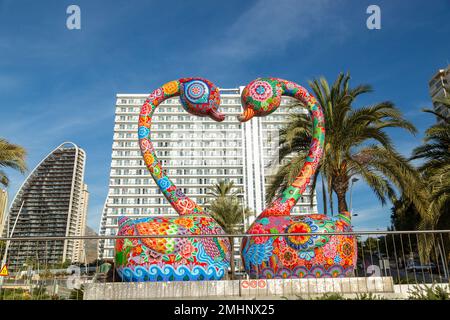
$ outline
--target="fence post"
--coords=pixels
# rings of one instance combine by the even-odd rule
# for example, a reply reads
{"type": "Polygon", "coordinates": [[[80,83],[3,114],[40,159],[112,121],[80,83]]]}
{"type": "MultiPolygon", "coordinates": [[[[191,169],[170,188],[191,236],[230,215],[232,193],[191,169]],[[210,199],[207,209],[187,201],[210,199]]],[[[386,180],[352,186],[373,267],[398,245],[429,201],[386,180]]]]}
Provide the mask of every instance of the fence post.
{"type": "Polygon", "coordinates": [[[234,237],[230,237],[229,239],[230,239],[231,252],[230,259],[231,277],[231,280],[235,280],[235,261],[234,256],[235,252],[234,247],[234,237]]]}

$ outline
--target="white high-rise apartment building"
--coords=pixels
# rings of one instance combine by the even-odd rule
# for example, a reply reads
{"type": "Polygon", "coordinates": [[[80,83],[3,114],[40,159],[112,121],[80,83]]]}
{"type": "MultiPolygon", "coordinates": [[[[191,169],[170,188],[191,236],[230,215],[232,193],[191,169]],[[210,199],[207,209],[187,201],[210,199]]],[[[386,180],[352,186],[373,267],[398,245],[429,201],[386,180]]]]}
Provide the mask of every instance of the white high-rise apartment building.
{"type": "MultiPolygon", "coordinates": [[[[249,122],[242,124],[235,117],[242,112],[240,94],[243,87],[234,89],[221,89],[221,111],[227,116],[223,122],[216,122],[208,118],[197,117],[187,113],[181,106],[178,98],[167,99],[158,107],[153,118],[151,138],[160,160],[168,175],[177,186],[184,189],[185,194],[201,205],[208,206],[208,188],[222,180],[231,180],[242,192],[242,202],[258,215],[265,206],[265,185],[277,161],[278,131],[287,120],[288,108],[281,106],[275,113],[263,118],[254,118],[249,122]]],[[[132,217],[155,215],[175,215],[175,212],[163,196],[144,164],[139,147],[137,134],[139,110],[148,94],[116,94],[116,110],[109,190],[103,210],[99,235],[116,235],[119,216],[124,215],[132,217]]],[[[317,213],[315,194],[312,208],[310,204],[310,196],[305,194],[294,209],[296,213],[317,213]]],[[[107,240],[99,242],[99,258],[113,258],[114,250],[114,240],[107,240]]],[[[290,104],[291,98],[287,97],[282,100],[282,105],[290,104]]]]}
{"type": "MultiPolygon", "coordinates": [[[[433,101],[433,106],[435,110],[449,117],[448,109],[444,107],[441,103],[435,101],[436,99],[449,98],[450,96],[450,65],[445,69],[440,69],[432,78],[429,82],[429,92],[431,97],[433,101]]],[[[438,119],[438,122],[442,122],[442,119],[438,119]]]]}

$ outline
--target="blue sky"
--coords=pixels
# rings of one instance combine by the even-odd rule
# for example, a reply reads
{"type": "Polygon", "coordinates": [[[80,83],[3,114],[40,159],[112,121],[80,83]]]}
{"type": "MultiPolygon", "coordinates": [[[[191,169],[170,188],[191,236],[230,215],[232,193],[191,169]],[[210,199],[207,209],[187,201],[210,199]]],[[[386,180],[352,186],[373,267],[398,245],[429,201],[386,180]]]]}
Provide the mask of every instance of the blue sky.
{"type": "MultiPolygon", "coordinates": [[[[98,230],[102,206],[107,195],[113,131],[115,94],[119,92],[146,93],[167,81],[187,76],[204,76],[222,87],[233,87],[246,84],[258,76],[274,76],[289,79],[306,86],[306,80],[323,75],[332,82],[340,71],[351,71],[353,84],[370,83],[376,91],[357,101],[357,106],[390,100],[397,104],[407,118],[417,126],[419,132],[415,137],[400,130],[390,130],[399,150],[406,155],[421,141],[425,129],[435,121],[432,117],[421,112],[421,108],[430,105],[427,85],[430,78],[438,69],[446,66],[450,59],[450,2],[446,0],[420,1],[344,1],[340,0],[236,1],[46,1],[0,0],[0,136],[24,146],[29,151],[28,162],[30,170],[50,151],[65,140],[73,141],[87,151],[86,179],[91,195],[87,224],[98,230]],[[372,3],[381,7],[382,30],[366,29],[366,9],[372,3]],[[81,30],[67,30],[66,25],[66,9],[71,3],[81,7],[81,30]]],[[[383,207],[361,181],[354,186],[353,210],[360,215],[354,218],[355,230],[384,229],[389,225],[390,205],[383,207]]],[[[21,175],[8,170],[12,182],[9,191],[11,198],[25,178],[21,175]]]]}

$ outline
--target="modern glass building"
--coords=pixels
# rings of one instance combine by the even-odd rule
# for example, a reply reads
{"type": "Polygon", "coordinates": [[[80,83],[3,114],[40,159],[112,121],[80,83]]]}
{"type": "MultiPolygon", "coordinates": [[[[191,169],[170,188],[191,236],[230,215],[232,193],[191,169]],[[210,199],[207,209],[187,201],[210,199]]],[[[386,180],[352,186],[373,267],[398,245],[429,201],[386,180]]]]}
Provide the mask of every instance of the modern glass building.
{"type": "MultiPolygon", "coordinates": [[[[187,113],[181,106],[178,98],[168,99],[158,107],[153,118],[151,138],[160,160],[168,175],[177,186],[184,189],[185,194],[201,205],[207,207],[209,201],[208,188],[221,180],[233,181],[236,187],[240,188],[243,204],[259,214],[265,206],[265,187],[277,163],[278,133],[279,129],[287,119],[288,108],[281,107],[271,115],[263,118],[254,118],[249,122],[242,124],[237,121],[236,116],[241,113],[240,94],[243,87],[232,89],[221,89],[221,110],[226,116],[225,120],[219,123],[207,118],[196,117],[187,113]]],[[[167,202],[145,167],[138,144],[137,130],[139,110],[148,94],[117,94],[111,168],[108,195],[103,209],[99,235],[115,235],[117,231],[118,218],[122,215],[133,217],[159,215],[175,215],[176,213],[167,202]]],[[[294,210],[298,213],[317,213],[315,194],[312,208],[310,204],[310,196],[307,192],[294,210]]],[[[99,241],[99,258],[113,258],[114,250],[114,240],[99,241]]],[[[283,99],[283,105],[289,104],[291,100],[287,97],[283,99]]],[[[254,217],[247,220],[247,225],[253,221],[254,217]]]]}
{"type": "MultiPolygon", "coordinates": [[[[88,197],[87,186],[84,182],[84,175],[86,156],[84,150],[70,142],[65,142],[48,154],[33,170],[19,189],[11,204],[3,235],[11,235],[15,237],[49,237],[84,236],[87,213],[88,197]]],[[[58,264],[69,260],[73,262],[82,261],[84,253],[82,240],[52,241],[39,242],[33,241],[11,241],[8,249],[7,264],[13,271],[22,268],[24,264],[30,262],[44,264],[58,264]]]]}

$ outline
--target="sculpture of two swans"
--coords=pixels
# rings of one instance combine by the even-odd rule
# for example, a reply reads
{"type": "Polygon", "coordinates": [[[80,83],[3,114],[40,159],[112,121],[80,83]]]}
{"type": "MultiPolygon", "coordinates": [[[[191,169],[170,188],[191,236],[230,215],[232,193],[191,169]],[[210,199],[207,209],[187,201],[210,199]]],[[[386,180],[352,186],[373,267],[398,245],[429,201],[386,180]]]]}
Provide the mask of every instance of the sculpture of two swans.
{"type": "MultiPolygon", "coordinates": [[[[151,118],[158,105],[166,99],[180,95],[181,105],[186,111],[197,116],[208,116],[216,121],[224,121],[224,115],[219,112],[220,97],[218,88],[208,80],[199,78],[186,78],[170,82],[152,92],[141,108],[138,133],[141,151],[145,162],[153,178],[168,201],[180,216],[175,218],[151,217],[132,220],[125,217],[119,221],[119,235],[128,237],[116,240],[116,269],[124,281],[217,280],[223,278],[229,267],[230,253],[230,243],[226,237],[133,238],[132,235],[217,235],[224,234],[223,230],[211,216],[175,186],[164,173],[150,139],[151,118]]],[[[351,231],[350,215],[346,212],[334,217],[316,214],[291,217],[290,212],[308,185],[317,168],[322,155],[325,131],[322,111],[315,99],[302,87],[292,82],[275,78],[259,78],[247,85],[241,95],[244,111],[238,120],[245,122],[256,116],[266,116],[279,108],[282,94],[301,100],[308,106],[313,124],[313,137],[308,157],[299,175],[283,194],[258,216],[247,232],[258,236],[243,238],[241,251],[246,271],[251,277],[268,278],[332,277],[350,275],[356,262],[356,240],[351,236],[326,234],[351,231]],[[310,235],[270,236],[275,233],[308,233],[310,235]]]]}

